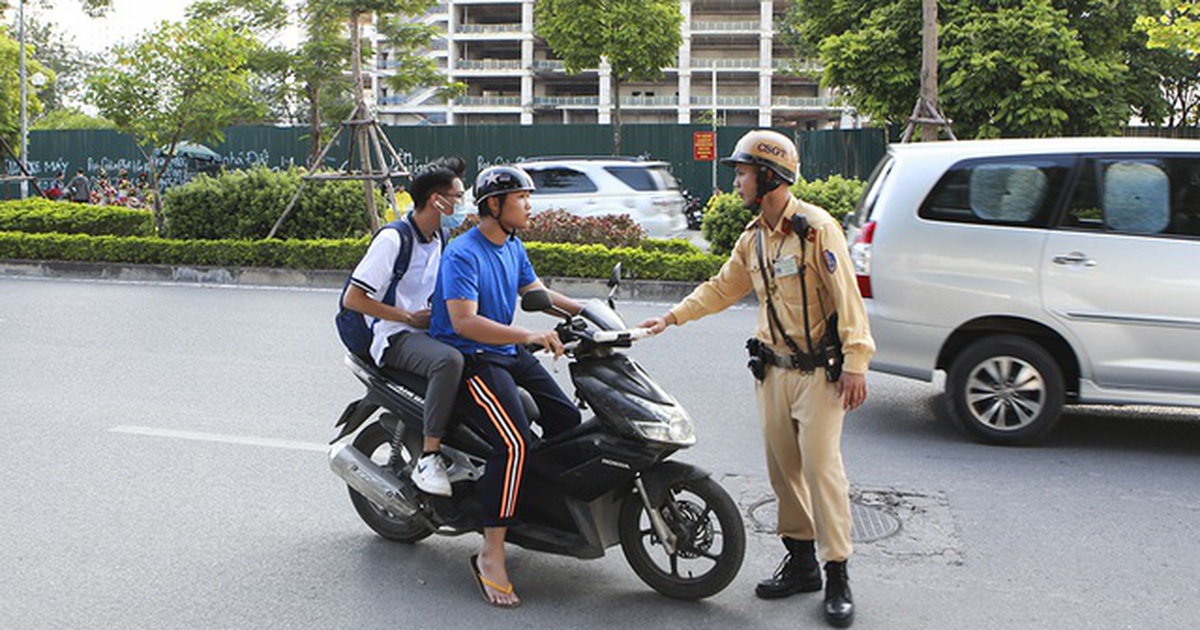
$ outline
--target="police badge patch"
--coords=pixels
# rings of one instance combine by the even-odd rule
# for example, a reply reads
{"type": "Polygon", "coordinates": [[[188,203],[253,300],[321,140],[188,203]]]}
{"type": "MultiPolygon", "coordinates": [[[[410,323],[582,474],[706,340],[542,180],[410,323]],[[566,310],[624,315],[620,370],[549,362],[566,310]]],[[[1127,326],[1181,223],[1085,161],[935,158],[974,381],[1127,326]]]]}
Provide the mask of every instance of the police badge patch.
{"type": "Polygon", "coordinates": [[[832,274],[836,270],[837,264],[837,260],[834,254],[830,250],[825,249],[822,254],[823,260],[828,272],[832,274]]]}

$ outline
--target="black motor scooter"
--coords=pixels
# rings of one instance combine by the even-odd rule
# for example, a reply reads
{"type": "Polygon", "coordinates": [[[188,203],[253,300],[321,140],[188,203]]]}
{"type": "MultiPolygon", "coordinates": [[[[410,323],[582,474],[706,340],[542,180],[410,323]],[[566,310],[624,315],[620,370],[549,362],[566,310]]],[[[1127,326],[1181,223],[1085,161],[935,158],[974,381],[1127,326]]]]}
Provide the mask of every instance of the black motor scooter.
{"type": "MultiPolygon", "coordinates": [[[[650,333],[644,329],[629,330],[616,311],[613,298],[619,279],[619,266],[614,271],[608,303],[590,299],[580,315],[573,317],[554,308],[546,292],[530,291],[522,299],[523,310],[551,312],[564,318],[555,328],[564,343],[579,406],[594,413],[573,430],[532,443],[518,515],[520,524],[508,528],[507,541],[528,549],[587,559],[603,557],[606,548],[619,544],[635,573],[657,591],[672,598],[699,599],[717,594],[734,579],[744,559],[745,535],[741,513],[727,492],[702,469],[669,459],[673,453],[696,443],[691,420],[686,411],[621,350],[650,333]]],[[[364,522],[383,538],[412,544],[434,533],[452,535],[482,531],[479,483],[490,448],[482,435],[463,422],[452,422],[442,446],[453,491],[451,498],[421,493],[410,479],[411,467],[421,453],[424,380],[408,373],[379,369],[370,362],[348,354],[346,363],[367,388],[366,397],[349,404],[336,425],[343,427],[330,452],[330,467],[347,483],[353,505],[364,522]],[[402,452],[391,452],[395,432],[401,432],[402,452]]],[[[538,412],[531,396],[522,391],[527,413],[535,419],[538,412]]]]}

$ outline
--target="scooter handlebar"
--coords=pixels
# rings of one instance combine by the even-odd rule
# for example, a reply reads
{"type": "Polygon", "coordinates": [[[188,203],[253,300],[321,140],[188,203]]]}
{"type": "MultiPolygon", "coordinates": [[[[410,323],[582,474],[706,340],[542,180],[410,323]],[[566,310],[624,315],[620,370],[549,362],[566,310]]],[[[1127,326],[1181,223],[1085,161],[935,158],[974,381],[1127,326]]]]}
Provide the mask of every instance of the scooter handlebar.
{"type": "Polygon", "coordinates": [[[648,328],[633,328],[633,329],[614,331],[599,331],[593,334],[592,339],[597,343],[610,343],[624,341],[632,341],[652,336],[653,332],[648,328]]]}

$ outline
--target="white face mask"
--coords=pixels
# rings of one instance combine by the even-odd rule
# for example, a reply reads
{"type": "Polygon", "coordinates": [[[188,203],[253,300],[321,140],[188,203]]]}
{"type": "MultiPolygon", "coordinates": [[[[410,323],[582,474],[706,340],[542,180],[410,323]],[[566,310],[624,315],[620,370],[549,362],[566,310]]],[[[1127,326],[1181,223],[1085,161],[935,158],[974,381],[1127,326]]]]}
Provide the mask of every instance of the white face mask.
{"type": "Polygon", "coordinates": [[[442,227],[448,230],[452,230],[457,228],[463,224],[467,215],[466,206],[461,199],[454,204],[452,214],[448,215],[440,213],[440,223],[442,227]]]}

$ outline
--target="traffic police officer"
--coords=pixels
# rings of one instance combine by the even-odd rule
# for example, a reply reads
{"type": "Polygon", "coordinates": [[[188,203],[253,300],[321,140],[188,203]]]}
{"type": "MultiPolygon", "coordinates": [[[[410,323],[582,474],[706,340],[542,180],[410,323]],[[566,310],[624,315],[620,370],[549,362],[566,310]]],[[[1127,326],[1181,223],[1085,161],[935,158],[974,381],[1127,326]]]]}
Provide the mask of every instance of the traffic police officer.
{"type": "Polygon", "coordinates": [[[845,412],[859,407],[867,397],[865,373],[874,350],[863,303],[848,257],[848,248],[839,223],[824,209],[796,199],[787,186],[795,182],[799,163],[795,145],[780,133],[759,129],[745,134],[723,164],[736,168],[735,187],[745,204],[758,215],[748,224],[720,272],[663,315],[641,323],[655,332],[724,310],[754,291],[760,304],[755,335],[749,342],[769,477],[778,505],[777,531],[788,551],[775,574],[757,585],[756,594],[768,600],[823,588],[816,550],[825,562],[825,618],[833,626],[846,627],[853,622],[853,604],[845,565],[852,552],[849,489],[841,455],[841,434],[845,412]]]}

